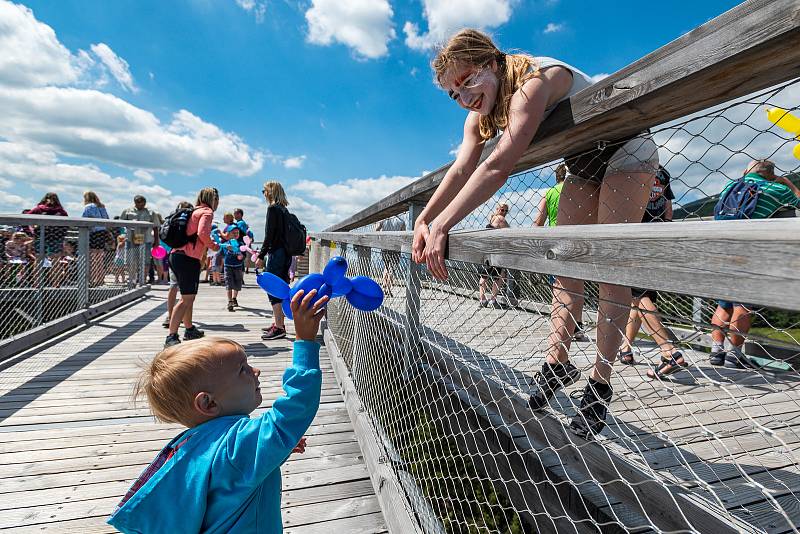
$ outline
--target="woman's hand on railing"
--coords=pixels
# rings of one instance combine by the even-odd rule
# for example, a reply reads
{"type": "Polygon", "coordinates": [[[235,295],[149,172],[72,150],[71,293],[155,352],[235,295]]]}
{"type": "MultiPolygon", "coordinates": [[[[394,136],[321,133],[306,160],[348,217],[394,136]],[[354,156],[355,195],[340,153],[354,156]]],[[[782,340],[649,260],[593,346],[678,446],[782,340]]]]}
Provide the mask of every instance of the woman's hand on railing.
{"type": "Polygon", "coordinates": [[[417,263],[425,263],[424,250],[425,252],[426,244],[428,239],[429,231],[427,223],[419,219],[415,222],[412,249],[412,260],[417,263]]]}
{"type": "Polygon", "coordinates": [[[426,243],[424,253],[424,263],[426,263],[429,271],[433,277],[439,280],[446,280],[448,276],[444,261],[447,244],[448,233],[434,220],[426,237],[426,243]]]}

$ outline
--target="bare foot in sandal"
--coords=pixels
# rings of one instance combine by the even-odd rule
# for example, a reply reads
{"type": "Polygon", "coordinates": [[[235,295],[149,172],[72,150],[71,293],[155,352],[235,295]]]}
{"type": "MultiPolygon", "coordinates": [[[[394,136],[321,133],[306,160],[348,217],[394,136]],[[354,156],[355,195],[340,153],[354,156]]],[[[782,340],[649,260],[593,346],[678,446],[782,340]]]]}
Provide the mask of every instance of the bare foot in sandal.
{"type": "Polygon", "coordinates": [[[622,364],[627,365],[634,365],[635,362],[632,350],[620,350],[618,354],[618,359],[622,364]]]}
{"type": "Polygon", "coordinates": [[[647,377],[653,380],[663,378],[687,368],[689,365],[680,351],[674,351],[669,359],[662,358],[661,363],[653,369],[647,371],[647,377]]]}

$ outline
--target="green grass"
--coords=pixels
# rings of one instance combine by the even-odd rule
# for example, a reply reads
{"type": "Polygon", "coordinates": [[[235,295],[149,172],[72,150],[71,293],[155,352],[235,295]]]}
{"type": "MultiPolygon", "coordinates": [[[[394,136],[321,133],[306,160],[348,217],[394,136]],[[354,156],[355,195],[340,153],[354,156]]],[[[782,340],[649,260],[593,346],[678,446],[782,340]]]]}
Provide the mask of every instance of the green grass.
{"type": "Polygon", "coordinates": [[[752,327],[749,333],[766,338],[772,339],[794,345],[800,344],[800,328],[793,328],[778,330],[768,327],[752,327]]]}

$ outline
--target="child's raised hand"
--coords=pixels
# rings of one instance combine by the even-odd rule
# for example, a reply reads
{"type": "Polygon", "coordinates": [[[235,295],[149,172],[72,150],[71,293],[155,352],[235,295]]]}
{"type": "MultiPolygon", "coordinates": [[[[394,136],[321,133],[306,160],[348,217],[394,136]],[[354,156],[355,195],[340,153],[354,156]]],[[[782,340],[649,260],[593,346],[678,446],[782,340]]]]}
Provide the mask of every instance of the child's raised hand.
{"type": "Polygon", "coordinates": [[[322,297],[311,306],[310,304],[317,293],[316,288],[304,295],[304,291],[300,290],[295,294],[291,302],[291,308],[294,320],[296,336],[296,340],[306,340],[311,341],[315,340],[319,328],[319,324],[324,314],[323,308],[329,299],[327,296],[322,297]]]}

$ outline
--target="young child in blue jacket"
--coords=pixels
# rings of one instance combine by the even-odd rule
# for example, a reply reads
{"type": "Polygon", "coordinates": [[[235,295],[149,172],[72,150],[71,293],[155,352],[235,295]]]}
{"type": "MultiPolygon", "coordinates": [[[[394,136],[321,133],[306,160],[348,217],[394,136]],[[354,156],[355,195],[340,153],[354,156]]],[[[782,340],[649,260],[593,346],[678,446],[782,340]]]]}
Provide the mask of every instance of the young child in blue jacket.
{"type": "Polygon", "coordinates": [[[319,405],[322,379],[319,364],[319,345],[315,340],[327,297],[310,306],[316,292],[298,292],[291,303],[296,333],[292,365],[284,373],[283,386],[286,395],[275,400],[271,408],[260,417],[251,419],[248,415],[262,403],[258,379],[261,371],[250,366],[242,346],[232,340],[208,338],[175,345],[158,354],[143,375],[137,389],[146,393],[152,411],[157,418],[166,422],[178,422],[189,427],[165,447],[131,487],[107,522],[124,533],[146,534],[163,532],[246,533],[282,533],[281,509],[281,466],[296,447],[303,448],[302,436],[313,421],[319,405]]]}

